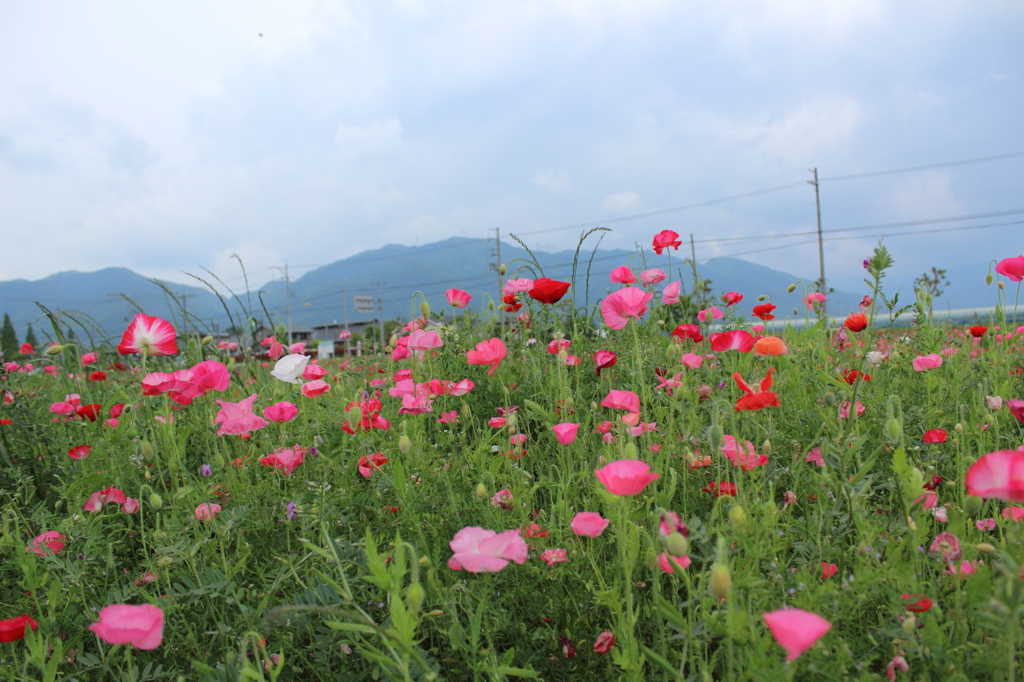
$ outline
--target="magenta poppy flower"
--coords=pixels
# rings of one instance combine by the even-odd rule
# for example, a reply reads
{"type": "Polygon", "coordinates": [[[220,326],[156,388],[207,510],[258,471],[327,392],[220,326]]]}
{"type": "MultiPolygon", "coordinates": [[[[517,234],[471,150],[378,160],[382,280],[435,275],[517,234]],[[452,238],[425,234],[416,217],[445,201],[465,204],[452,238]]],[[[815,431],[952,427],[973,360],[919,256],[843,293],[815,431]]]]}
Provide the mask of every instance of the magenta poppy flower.
{"type": "Polygon", "coordinates": [[[702,365],[703,361],[702,357],[693,353],[685,353],[681,359],[682,364],[691,369],[699,369],[702,365]]]}
{"type": "Polygon", "coordinates": [[[912,361],[913,370],[920,372],[937,368],[943,364],[942,356],[938,354],[931,354],[917,357],[912,361]]]}
{"type": "Polygon", "coordinates": [[[100,621],[88,627],[104,642],[115,645],[130,644],[138,650],[153,650],[161,644],[164,624],[164,613],[159,607],[148,604],[137,606],[122,604],[105,606],[99,613],[100,621]]]}
{"type": "Polygon", "coordinates": [[[549,342],[547,346],[547,352],[556,356],[561,350],[568,350],[571,344],[571,340],[567,339],[558,339],[556,338],[549,342]]]}
{"type": "Polygon", "coordinates": [[[316,380],[305,383],[301,387],[301,392],[305,397],[310,398],[318,397],[330,391],[331,387],[328,383],[322,380],[316,380]]]}
{"type": "Polygon", "coordinates": [[[757,454],[753,445],[750,441],[739,441],[732,436],[726,435],[724,438],[724,443],[720,448],[721,452],[736,466],[745,471],[749,471],[758,466],[764,465],[768,463],[768,456],[761,454],[757,454]]]}
{"type": "Polygon", "coordinates": [[[220,505],[213,503],[202,503],[195,508],[195,517],[200,520],[213,520],[221,512],[222,508],[220,505]]]}
{"type": "Polygon", "coordinates": [[[526,561],[528,554],[526,542],[521,538],[519,528],[500,533],[480,527],[465,527],[456,533],[453,539],[449,544],[454,554],[449,560],[448,566],[457,571],[464,569],[472,573],[497,572],[506,567],[511,560],[520,565],[526,561]]]}
{"type": "Polygon", "coordinates": [[[667,305],[678,304],[680,299],[681,282],[675,281],[667,285],[662,292],[662,303],[667,305]]]}
{"type": "Polygon", "coordinates": [[[744,299],[743,295],[737,292],[733,291],[734,292],[728,292],[721,297],[723,303],[725,303],[726,307],[730,307],[739,303],[744,299]]]}
{"type": "Polygon", "coordinates": [[[357,464],[358,471],[363,477],[368,478],[372,477],[373,473],[389,461],[381,452],[371,454],[369,458],[365,456],[360,457],[357,464]]]}
{"type": "Polygon", "coordinates": [[[213,390],[220,392],[226,391],[230,384],[230,372],[224,364],[215,360],[208,360],[196,364],[190,370],[192,374],[190,381],[197,388],[199,396],[213,390]]]}
{"type": "Polygon", "coordinates": [[[637,282],[636,277],[628,266],[623,265],[613,269],[610,274],[610,280],[615,283],[630,285],[637,282]]]}
{"type": "Polygon", "coordinates": [[[984,498],[1019,503],[1024,502],[1024,452],[1012,450],[1004,450],[986,454],[968,468],[965,478],[968,494],[984,498]]]}
{"type": "Polygon", "coordinates": [[[85,459],[90,454],[92,447],[89,445],[79,445],[69,449],[67,453],[70,458],[77,460],[85,459]]]}
{"type": "Polygon", "coordinates": [[[200,393],[199,387],[193,382],[194,372],[190,369],[182,369],[169,374],[161,372],[154,372],[147,375],[141,382],[144,396],[157,396],[167,393],[172,400],[183,405],[189,405],[200,393]]]}
{"type": "Polygon", "coordinates": [[[1019,422],[1024,423],[1024,400],[1016,399],[1005,400],[1005,405],[1010,412],[1019,422]]]}
{"type": "Polygon", "coordinates": [[[789,608],[761,614],[777,643],[787,652],[786,661],[796,660],[803,653],[809,649],[832,628],[831,623],[827,620],[816,614],[796,608],[789,608]]]}
{"type": "MultiPolygon", "coordinates": [[[[840,419],[849,419],[850,415],[850,409],[851,405],[850,401],[844,401],[841,406],[840,411],[840,419]]],[[[863,415],[866,409],[864,405],[858,400],[856,403],[856,416],[859,417],[863,415]]]]}
{"type": "Polygon", "coordinates": [[[312,381],[322,379],[329,373],[325,368],[317,364],[307,364],[301,375],[302,379],[308,381],[312,381]]]}
{"type": "Polygon", "coordinates": [[[577,436],[579,425],[575,423],[560,423],[552,427],[558,441],[562,445],[569,445],[573,443],[577,436]]]}
{"type": "Polygon", "coordinates": [[[420,351],[431,350],[442,347],[443,343],[436,331],[425,331],[418,329],[412,332],[409,336],[407,345],[410,351],[420,351]]]}
{"type": "Polygon", "coordinates": [[[826,301],[826,296],[819,292],[812,292],[802,299],[808,309],[812,309],[818,304],[826,301]]]}
{"type": "Polygon", "coordinates": [[[473,297],[463,290],[452,288],[445,292],[448,303],[454,307],[461,309],[466,307],[471,299],[473,297]]]}
{"type": "Polygon", "coordinates": [[[254,393],[247,398],[237,403],[232,403],[220,400],[216,401],[221,408],[215,418],[215,424],[221,424],[217,435],[239,435],[264,428],[268,424],[265,420],[252,413],[253,404],[259,395],[254,393]]]}
{"type": "Polygon", "coordinates": [[[600,536],[609,524],[609,520],[602,517],[599,513],[593,512],[580,512],[575,515],[570,523],[570,527],[573,532],[579,536],[595,538],[600,536]]]}
{"type": "Polygon", "coordinates": [[[744,353],[748,353],[753,350],[756,340],[750,333],[744,330],[733,330],[731,331],[711,334],[710,338],[712,350],[716,352],[722,352],[730,350],[735,350],[744,353]]]}
{"type": "Polygon", "coordinates": [[[712,307],[699,312],[697,316],[701,322],[706,322],[721,319],[724,315],[723,311],[713,306],[712,307]]]}
{"type": "Polygon", "coordinates": [[[622,409],[635,414],[640,412],[640,400],[638,395],[632,391],[616,390],[612,389],[601,402],[601,406],[616,409],[622,409]]]}
{"type": "Polygon", "coordinates": [[[805,461],[806,462],[816,463],[815,464],[820,467],[824,467],[825,463],[822,456],[820,447],[816,447],[806,454],[805,461]]]}
{"type": "Polygon", "coordinates": [[[1013,258],[1007,258],[1000,261],[995,268],[996,272],[1005,276],[1015,282],[1021,282],[1024,278],[1024,255],[1013,258]]]}
{"type": "Polygon", "coordinates": [[[604,350],[600,350],[595,353],[594,359],[597,366],[596,373],[599,377],[601,370],[609,368],[613,366],[617,363],[617,355],[613,352],[604,350]]]}
{"type": "MultiPolygon", "coordinates": [[[[658,566],[665,572],[671,574],[675,573],[672,563],[669,560],[669,554],[663,553],[658,556],[658,566]]],[[[683,556],[671,556],[671,558],[682,570],[688,568],[692,561],[685,555],[683,556]]]]}
{"type": "Polygon", "coordinates": [[[477,365],[489,365],[488,376],[493,375],[494,372],[507,355],[507,348],[504,342],[499,338],[492,338],[486,341],[482,341],[476,345],[474,350],[468,351],[467,356],[467,363],[477,365]]]}
{"type": "Polygon", "coordinates": [[[261,458],[260,461],[261,466],[267,466],[277,468],[281,470],[285,476],[289,476],[297,467],[303,463],[306,452],[300,446],[296,445],[291,448],[281,448],[261,458]]]}
{"type": "Polygon", "coordinates": [[[75,413],[75,406],[66,402],[55,402],[50,405],[49,410],[52,413],[65,416],[75,413]]]}
{"type": "Polygon", "coordinates": [[[293,404],[286,401],[281,401],[264,409],[263,415],[267,420],[278,423],[288,422],[296,418],[299,412],[298,408],[293,404]]]}
{"type": "Polygon", "coordinates": [[[670,230],[664,230],[655,235],[653,239],[653,248],[656,254],[661,255],[664,249],[670,247],[677,251],[682,242],[679,239],[679,234],[670,230]]]}
{"type": "Polygon", "coordinates": [[[458,422],[458,410],[453,410],[449,412],[441,412],[441,417],[435,421],[439,423],[446,424],[454,424],[458,422]]]}
{"type": "Polygon", "coordinates": [[[491,499],[491,504],[505,510],[509,510],[513,508],[513,494],[506,488],[496,493],[491,499]]]}
{"type": "Polygon", "coordinates": [[[566,549],[547,549],[540,555],[540,559],[546,563],[550,567],[556,564],[569,562],[566,549]]]}
{"type": "Polygon", "coordinates": [[[26,552],[30,552],[39,556],[43,556],[60,552],[65,547],[64,536],[55,531],[47,531],[34,538],[30,546],[26,547],[26,552]]]}
{"type": "Polygon", "coordinates": [[[643,284],[647,286],[658,284],[666,279],[666,274],[663,270],[655,268],[649,269],[642,271],[640,277],[643,284]]]}
{"type": "Polygon", "coordinates": [[[634,288],[624,288],[607,295],[601,302],[601,312],[604,322],[610,329],[624,329],[630,317],[638,319],[647,313],[647,304],[653,297],[653,293],[634,288]]]}
{"type": "Polygon", "coordinates": [[[951,533],[944,532],[937,535],[934,539],[929,550],[932,553],[939,553],[942,558],[947,561],[953,561],[961,559],[962,555],[962,551],[957,537],[951,533]]]}
{"type": "Polygon", "coordinates": [[[138,512],[139,508],[139,500],[135,498],[128,497],[122,506],[121,511],[128,514],[133,514],[138,512]]]}
{"type": "Polygon", "coordinates": [[[151,356],[173,355],[179,352],[176,343],[176,332],[173,326],[163,319],[138,313],[123,334],[121,341],[117,348],[118,352],[123,355],[136,353],[151,356]]]}
{"type": "Polygon", "coordinates": [[[648,463],[637,460],[620,460],[607,464],[602,468],[595,471],[595,475],[607,489],[611,493],[618,496],[631,496],[640,493],[650,483],[660,478],[659,474],[650,472],[648,463]]]}
{"type": "Polygon", "coordinates": [[[448,395],[457,397],[466,395],[475,388],[475,383],[468,379],[464,379],[449,386],[448,395]]]}
{"type": "Polygon", "coordinates": [[[91,352],[81,355],[80,361],[82,366],[86,366],[97,363],[97,356],[95,352],[91,352]]]}
{"type": "Polygon", "coordinates": [[[836,564],[823,561],[821,561],[822,573],[821,579],[825,580],[835,575],[838,571],[838,567],[836,564]]]}

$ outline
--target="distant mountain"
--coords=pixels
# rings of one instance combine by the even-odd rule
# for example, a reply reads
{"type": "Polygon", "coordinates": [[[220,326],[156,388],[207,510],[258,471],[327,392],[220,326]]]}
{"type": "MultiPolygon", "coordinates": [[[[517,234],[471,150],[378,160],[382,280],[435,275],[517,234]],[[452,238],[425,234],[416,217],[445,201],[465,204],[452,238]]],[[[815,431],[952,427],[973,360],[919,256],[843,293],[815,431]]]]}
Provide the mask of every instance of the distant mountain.
{"type": "MultiPolygon", "coordinates": [[[[371,296],[376,310],[378,293],[383,300],[386,320],[418,314],[418,303],[412,303],[415,292],[422,292],[434,310],[448,306],[443,293],[450,287],[465,289],[473,296],[472,306],[485,307],[488,296],[499,297],[499,276],[490,266],[497,261],[492,241],[457,237],[421,246],[388,245],[348,257],[304,274],[290,283],[292,323],[310,326],[343,319],[347,311],[350,322],[376,316],[355,311],[354,296],[371,296]]],[[[125,268],[110,268],[90,273],[64,272],[36,281],[19,280],[0,282],[0,313],[10,313],[20,339],[31,321],[39,338],[49,327],[33,300],[92,323],[110,338],[119,334],[136,311],[130,300],[149,314],[164,317],[183,329],[182,302],[196,328],[225,330],[230,323],[222,305],[210,291],[200,286],[166,283],[167,288],[180,298],[176,302],[155,283],[125,268]]],[[[698,265],[700,275],[711,282],[716,295],[736,290],[746,297],[741,306],[752,307],[759,295],[768,295],[779,308],[780,317],[800,307],[801,288],[787,295],[786,288],[801,277],[738,259],[721,258],[698,265]]],[[[618,286],[610,282],[609,273],[615,266],[629,265],[638,273],[646,267],[668,268],[668,257],[647,253],[645,264],[637,253],[620,250],[597,250],[591,245],[581,250],[577,264],[577,284],[570,292],[577,306],[594,303],[618,286]]],[[[528,253],[518,245],[502,242],[501,259],[509,268],[505,278],[541,276],[569,280],[572,273],[574,251],[528,253]]],[[[265,292],[263,299],[271,316],[286,318],[286,284],[275,280],[252,292],[253,315],[266,319],[257,292],[265,292]]],[[[845,314],[855,309],[862,295],[837,290],[830,295],[830,313],[845,314]]],[[[672,279],[681,279],[686,290],[692,289],[692,270],[683,264],[683,252],[671,252],[672,279]]],[[[228,298],[233,315],[239,311],[238,304],[228,298]]],[[[809,283],[814,277],[805,273],[803,280],[809,283]]]]}

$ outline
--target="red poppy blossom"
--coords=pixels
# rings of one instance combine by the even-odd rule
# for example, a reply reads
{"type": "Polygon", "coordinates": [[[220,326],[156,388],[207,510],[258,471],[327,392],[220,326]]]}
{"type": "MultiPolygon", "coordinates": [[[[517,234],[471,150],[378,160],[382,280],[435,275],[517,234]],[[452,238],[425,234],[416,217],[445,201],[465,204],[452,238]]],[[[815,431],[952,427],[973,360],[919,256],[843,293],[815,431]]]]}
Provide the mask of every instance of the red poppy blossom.
{"type": "Polygon", "coordinates": [[[69,449],[67,453],[70,458],[77,460],[85,459],[90,454],[92,447],[89,445],[79,445],[69,449]]]}
{"type": "Polygon", "coordinates": [[[747,394],[740,398],[735,405],[736,411],[750,410],[754,411],[763,409],[769,406],[781,406],[778,397],[775,393],[767,390],[772,386],[774,368],[770,368],[766,377],[761,381],[758,392],[754,392],[753,388],[746,382],[738,372],[732,375],[739,388],[747,394]]]}
{"type": "Polygon", "coordinates": [[[748,353],[752,351],[756,341],[755,337],[745,330],[734,330],[726,332],[711,334],[710,338],[712,350],[718,352],[734,350],[744,353],[748,353]]]}
{"type": "Polygon", "coordinates": [[[534,280],[534,286],[527,293],[533,299],[545,304],[553,304],[558,302],[566,293],[571,284],[567,282],[563,282],[543,277],[538,279],[534,280]]]}
{"type": "Polygon", "coordinates": [[[841,379],[852,386],[857,380],[864,381],[871,381],[871,375],[863,373],[858,370],[844,370],[841,374],[841,379]]]}
{"type": "Polygon", "coordinates": [[[368,458],[364,455],[358,460],[357,469],[362,476],[369,478],[373,475],[374,471],[388,462],[387,458],[381,453],[374,453],[368,458]]]}
{"type": "Polygon", "coordinates": [[[11,642],[23,639],[25,634],[25,629],[27,625],[34,631],[38,628],[38,624],[30,615],[24,615],[4,620],[0,620],[0,642],[11,642]]]}
{"type": "Polygon", "coordinates": [[[615,644],[615,639],[614,634],[609,631],[604,631],[596,639],[593,649],[595,653],[602,654],[606,654],[611,651],[615,644]]]}
{"type": "Polygon", "coordinates": [[[674,329],[671,335],[676,342],[681,342],[684,340],[689,339],[696,343],[700,343],[704,338],[697,325],[689,324],[681,324],[674,329]]]}
{"type": "Polygon", "coordinates": [[[89,404],[87,405],[81,405],[74,411],[78,416],[93,422],[95,422],[99,414],[102,407],[100,404],[89,404]]]}
{"type": "Polygon", "coordinates": [[[868,322],[866,315],[862,313],[855,313],[848,316],[844,323],[845,328],[853,332],[859,332],[867,328],[868,322]]]}
{"type": "Polygon", "coordinates": [[[932,607],[933,602],[924,595],[920,594],[901,594],[901,598],[909,611],[917,613],[926,612],[932,607]]]}
{"type": "Polygon", "coordinates": [[[768,321],[772,320],[776,317],[771,313],[778,307],[770,303],[768,304],[763,304],[754,306],[752,313],[755,316],[763,320],[768,321]]]}
{"type": "Polygon", "coordinates": [[[947,441],[947,432],[943,429],[930,429],[923,435],[922,441],[926,443],[943,443],[947,441]]]}
{"type": "Polygon", "coordinates": [[[107,378],[106,372],[100,370],[96,370],[98,371],[93,371],[90,375],[90,381],[105,381],[107,378]]]}
{"type": "Polygon", "coordinates": [[[735,497],[737,492],[735,484],[727,481],[722,481],[718,482],[712,481],[702,488],[702,492],[706,492],[714,495],[714,497],[730,496],[735,497]]]}
{"type": "Polygon", "coordinates": [[[728,292],[721,297],[721,300],[725,303],[726,307],[730,307],[737,304],[741,302],[743,298],[743,295],[737,292],[733,291],[734,292],[728,292]]]}
{"type": "Polygon", "coordinates": [[[836,564],[823,561],[821,563],[822,570],[822,574],[821,579],[825,580],[833,576],[838,572],[838,568],[836,564]]]}
{"type": "Polygon", "coordinates": [[[653,247],[656,254],[661,255],[664,249],[671,247],[677,251],[682,242],[679,239],[679,234],[670,230],[665,230],[655,235],[653,239],[653,247]]]}
{"type": "Polygon", "coordinates": [[[597,376],[599,376],[602,370],[614,366],[617,362],[617,356],[614,352],[602,350],[600,350],[595,353],[594,359],[597,366],[596,371],[597,376]]]}
{"type": "Polygon", "coordinates": [[[981,338],[986,334],[988,327],[986,326],[976,325],[978,326],[970,326],[969,330],[973,338],[981,338]]]}

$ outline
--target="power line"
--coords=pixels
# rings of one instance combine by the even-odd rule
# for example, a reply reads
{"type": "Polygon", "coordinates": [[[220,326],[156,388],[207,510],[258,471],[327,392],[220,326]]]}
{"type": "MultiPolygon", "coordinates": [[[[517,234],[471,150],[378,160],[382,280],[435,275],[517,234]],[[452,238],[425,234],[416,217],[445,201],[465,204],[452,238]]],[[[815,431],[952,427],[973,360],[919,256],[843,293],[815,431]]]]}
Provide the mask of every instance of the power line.
{"type": "Polygon", "coordinates": [[[1024,151],[992,156],[984,157],[905,168],[861,173],[821,178],[821,182],[838,181],[874,177],[942,168],[1004,160],[1024,156],[1024,151]]]}

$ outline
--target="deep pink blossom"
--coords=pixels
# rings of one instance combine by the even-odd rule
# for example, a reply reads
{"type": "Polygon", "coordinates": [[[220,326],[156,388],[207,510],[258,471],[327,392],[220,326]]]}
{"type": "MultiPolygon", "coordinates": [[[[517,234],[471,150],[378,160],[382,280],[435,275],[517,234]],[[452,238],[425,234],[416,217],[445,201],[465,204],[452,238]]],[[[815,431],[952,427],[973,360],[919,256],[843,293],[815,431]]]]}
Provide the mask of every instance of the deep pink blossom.
{"type": "Polygon", "coordinates": [[[671,230],[664,230],[655,235],[653,239],[653,250],[660,256],[664,249],[671,247],[677,251],[682,242],[679,239],[679,234],[671,230]]]}
{"type": "Polygon", "coordinates": [[[497,572],[506,567],[511,560],[520,565],[526,561],[528,554],[528,548],[518,529],[511,530],[500,533],[480,527],[465,527],[456,533],[453,539],[449,544],[454,554],[448,562],[450,568],[457,571],[464,569],[472,573],[497,572]]]}
{"type": "Polygon", "coordinates": [[[194,513],[196,518],[200,520],[212,520],[220,513],[222,509],[221,505],[213,503],[202,503],[196,507],[194,513]]]}
{"type": "Polygon", "coordinates": [[[44,556],[60,552],[65,547],[64,538],[59,532],[53,531],[47,531],[34,538],[30,546],[26,547],[26,552],[30,552],[40,556],[44,556]]]}
{"type": "Polygon", "coordinates": [[[647,304],[653,297],[653,293],[630,287],[613,292],[605,297],[601,304],[601,311],[604,322],[609,328],[618,330],[626,327],[629,317],[638,319],[647,313],[647,304]]]}
{"type": "Polygon", "coordinates": [[[619,460],[610,463],[595,471],[596,476],[612,494],[619,496],[631,496],[640,493],[650,483],[660,478],[659,474],[650,472],[648,463],[637,460],[619,460]]]}
{"type": "Polygon", "coordinates": [[[575,423],[560,423],[552,427],[558,441],[562,445],[571,445],[576,439],[579,425],[575,423]]]}
{"type": "Polygon", "coordinates": [[[748,353],[752,351],[757,340],[750,333],[744,330],[733,330],[731,331],[711,334],[710,338],[712,351],[721,352],[731,350],[735,350],[744,353],[748,353]]]}
{"type": "Polygon", "coordinates": [[[663,304],[670,305],[679,303],[680,297],[681,284],[678,280],[670,283],[663,289],[661,300],[663,304]]]}
{"type": "Polygon", "coordinates": [[[252,412],[253,405],[259,394],[254,393],[247,398],[237,403],[232,403],[220,400],[216,401],[221,408],[215,418],[215,424],[221,424],[217,435],[238,435],[261,429],[267,425],[266,421],[252,412]]]}
{"type": "Polygon", "coordinates": [[[912,362],[913,370],[920,372],[937,368],[943,364],[942,356],[938,354],[931,354],[923,356],[917,356],[912,362]]]}
{"type": "MultiPolygon", "coordinates": [[[[658,556],[658,564],[662,571],[671,574],[676,573],[669,559],[670,555],[663,553],[658,556]]],[[[692,561],[685,555],[683,556],[671,556],[671,558],[682,570],[688,568],[692,561]]]]}
{"type": "Polygon", "coordinates": [[[642,271],[640,276],[641,282],[646,286],[657,284],[665,280],[666,274],[662,269],[653,268],[642,271]]]}
{"type": "Polygon", "coordinates": [[[160,356],[177,354],[178,350],[176,343],[176,333],[174,327],[163,319],[139,313],[125,331],[117,348],[121,355],[138,353],[150,356],[160,356]]]}
{"type": "Polygon", "coordinates": [[[507,353],[507,349],[505,343],[499,338],[492,338],[486,341],[482,341],[476,345],[475,350],[472,350],[467,353],[467,363],[477,365],[489,365],[488,376],[492,375],[496,369],[505,358],[507,353]]]}
{"type": "Polygon", "coordinates": [[[289,476],[297,467],[303,463],[306,451],[297,444],[291,448],[281,448],[261,458],[260,461],[261,466],[269,467],[273,467],[281,470],[285,476],[289,476]]]}
{"type": "Polygon", "coordinates": [[[445,292],[449,304],[456,308],[462,309],[467,306],[472,297],[466,292],[460,289],[451,288],[445,292]]]}
{"type": "Polygon", "coordinates": [[[547,549],[540,555],[540,559],[546,563],[550,567],[556,564],[569,562],[566,549],[547,549]]]}
{"type": "Polygon", "coordinates": [[[640,400],[638,395],[631,391],[619,390],[611,389],[601,403],[602,406],[614,409],[623,409],[630,413],[640,413],[640,400]]]}
{"type": "Polygon", "coordinates": [[[1009,502],[1024,503],[1024,452],[1009,450],[1003,450],[986,454],[968,468],[965,478],[967,494],[989,499],[997,499],[1009,502]]]}
{"type": "Polygon", "coordinates": [[[581,536],[594,538],[600,536],[609,524],[609,520],[602,517],[599,513],[593,512],[579,512],[573,518],[570,524],[570,528],[576,535],[581,536]]]}
{"type": "Polygon", "coordinates": [[[787,652],[786,661],[796,660],[803,653],[809,649],[823,636],[831,629],[831,623],[827,620],[816,614],[796,608],[791,608],[762,613],[764,619],[777,643],[787,652]]]}
{"type": "Polygon", "coordinates": [[[331,386],[326,382],[322,380],[313,380],[302,385],[300,390],[303,395],[308,398],[313,398],[321,396],[331,390],[331,386]]]}
{"type": "Polygon", "coordinates": [[[263,415],[267,420],[278,423],[288,422],[296,418],[299,412],[298,408],[293,404],[287,401],[283,401],[267,407],[263,411],[263,415]]]}
{"type": "Polygon", "coordinates": [[[610,274],[610,280],[615,283],[624,284],[632,284],[637,282],[636,277],[628,266],[623,265],[613,269],[610,274]]]}
{"type": "Polygon", "coordinates": [[[1012,281],[1017,282],[1024,280],[1024,255],[1018,257],[1002,259],[995,268],[996,272],[1005,276],[1012,281]]]}
{"type": "Polygon", "coordinates": [[[137,606],[125,604],[115,604],[104,607],[99,613],[99,622],[90,625],[89,629],[105,642],[113,645],[130,644],[135,648],[141,650],[154,650],[162,643],[164,623],[164,613],[159,607],[148,604],[137,606]]]}

